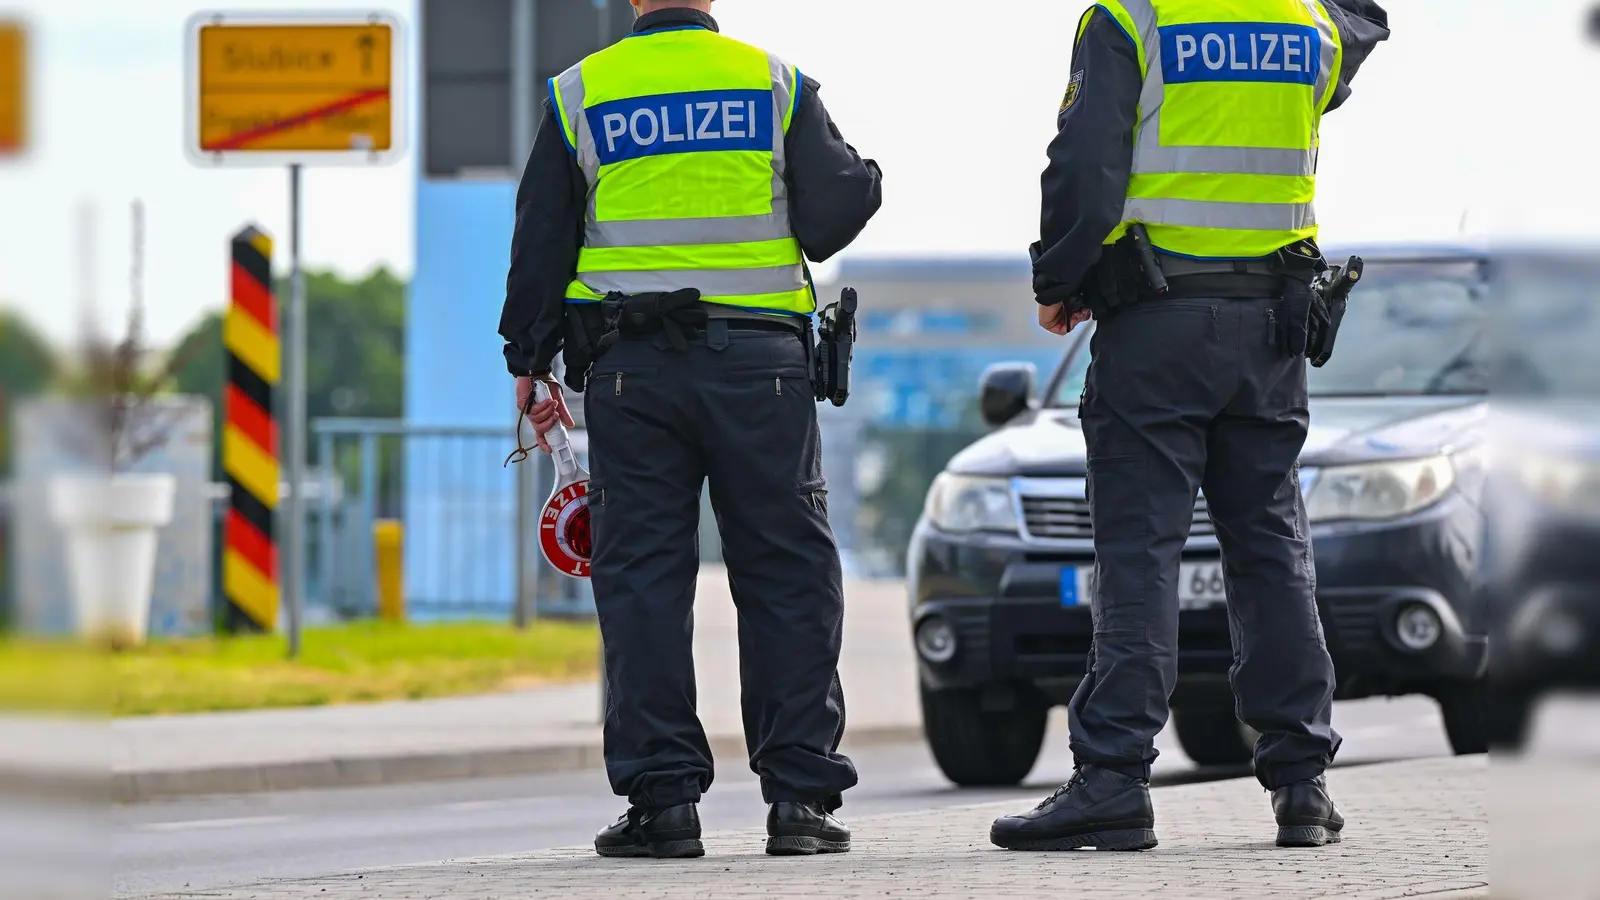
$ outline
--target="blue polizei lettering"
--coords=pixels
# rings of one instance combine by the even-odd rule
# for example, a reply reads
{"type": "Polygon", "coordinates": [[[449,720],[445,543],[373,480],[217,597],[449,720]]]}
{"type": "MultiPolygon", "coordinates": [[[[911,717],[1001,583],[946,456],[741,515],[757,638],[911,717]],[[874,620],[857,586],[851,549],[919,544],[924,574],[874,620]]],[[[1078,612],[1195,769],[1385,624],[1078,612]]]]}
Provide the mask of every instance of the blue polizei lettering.
{"type": "Polygon", "coordinates": [[[669,94],[627,99],[600,104],[585,111],[602,165],[673,153],[735,151],[772,151],[774,144],[775,114],[771,90],[730,90],[669,94]]]}
{"type": "Polygon", "coordinates": [[[1315,27],[1280,23],[1199,23],[1159,27],[1164,82],[1168,84],[1207,82],[1261,82],[1316,85],[1322,58],[1322,36],[1315,27]]]}

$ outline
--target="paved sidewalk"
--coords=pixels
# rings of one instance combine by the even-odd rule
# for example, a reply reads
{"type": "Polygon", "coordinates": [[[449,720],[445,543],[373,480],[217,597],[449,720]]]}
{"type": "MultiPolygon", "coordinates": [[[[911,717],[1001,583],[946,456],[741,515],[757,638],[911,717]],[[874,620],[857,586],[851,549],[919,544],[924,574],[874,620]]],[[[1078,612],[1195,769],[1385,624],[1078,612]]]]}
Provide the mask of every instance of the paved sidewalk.
{"type": "MultiPolygon", "coordinates": [[[[0,776],[56,767],[60,747],[92,748],[98,752],[71,764],[75,771],[90,772],[110,755],[113,797],[127,802],[191,795],[387,784],[461,777],[504,776],[602,766],[599,688],[590,682],[509,694],[454,699],[251,712],[121,719],[110,723],[45,724],[26,720],[0,721],[0,776]]],[[[905,586],[898,581],[846,582],[846,623],[841,674],[847,694],[850,745],[912,740],[920,737],[915,668],[905,609],[905,586]]],[[[739,698],[736,617],[722,567],[707,566],[701,571],[696,607],[696,658],[700,714],[718,757],[735,760],[744,754],[739,698]]]]}
{"type": "Polygon", "coordinates": [[[1154,792],[1161,847],[1145,853],[1021,854],[997,850],[987,843],[987,827],[996,815],[1016,811],[1014,802],[854,820],[856,850],[846,855],[779,860],[762,854],[762,832],[715,832],[708,835],[706,859],[668,862],[600,859],[587,847],[508,857],[451,861],[177,894],[142,895],[163,900],[279,900],[314,897],[330,900],[506,900],[531,897],[592,898],[764,898],[806,886],[806,892],[837,897],[1057,898],[1068,895],[1101,898],[1337,898],[1363,900],[1416,896],[1488,898],[1487,759],[1480,755],[1336,769],[1330,777],[1332,789],[1350,821],[1343,844],[1317,850],[1276,849],[1267,795],[1250,779],[1160,788],[1154,792]]]}

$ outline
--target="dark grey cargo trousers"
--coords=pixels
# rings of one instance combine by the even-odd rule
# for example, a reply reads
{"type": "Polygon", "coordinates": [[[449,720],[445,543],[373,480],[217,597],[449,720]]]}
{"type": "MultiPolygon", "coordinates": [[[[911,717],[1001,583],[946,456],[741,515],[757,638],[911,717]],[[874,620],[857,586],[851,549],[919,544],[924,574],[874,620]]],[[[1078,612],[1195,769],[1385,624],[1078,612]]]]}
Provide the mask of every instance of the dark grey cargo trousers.
{"type": "Polygon", "coordinates": [[[657,809],[698,800],[714,780],[711,752],[697,713],[692,647],[693,604],[700,559],[698,537],[703,484],[709,483],[738,620],[743,721],[751,768],[759,775],[766,802],[794,800],[840,806],[840,794],[858,781],[852,761],[837,752],[845,726],[844,700],[837,670],[842,638],[843,598],[839,555],[827,517],[819,429],[804,344],[798,334],[731,329],[716,322],[690,339],[687,352],[671,350],[664,337],[624,337],[596,362],[584,399],[591,471],[592,579],[602,637],[607,694],[603,753],[613,789],[636,805],[657,809]]]}
{"type": "Polygon", "coordinates": [[[1234,661],[1230,673],[1240,718],[1261,734],[1255,750],[1256,776],[1267,789],[1317,776],[1332,762],[1341,740],[1330,724],[1335,675],[1314,600],[1315,576],[1297,463],[1309,426],[1305,360],[1282,356],[1271,336],[1270,313],[1277,300],[1178,300],[1138,302],[1097,325],[1081,412],[1088,451],[1088,481],[1097,563],[1093,642],[1087,675],[1069,706],[1071,745],[1076,760],[1147,778],[1156,753],[1153,740],[1166,724],[1177,671],[1179,556],[1189,533],[1198,490],[1203,489],[1222,550],[1234,661]]]}

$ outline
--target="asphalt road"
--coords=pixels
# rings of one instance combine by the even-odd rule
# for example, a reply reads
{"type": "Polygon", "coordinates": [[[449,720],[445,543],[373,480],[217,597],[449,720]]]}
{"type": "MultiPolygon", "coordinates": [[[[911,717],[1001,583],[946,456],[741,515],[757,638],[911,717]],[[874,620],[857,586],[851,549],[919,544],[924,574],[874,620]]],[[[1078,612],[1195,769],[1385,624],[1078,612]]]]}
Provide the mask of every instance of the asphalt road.
{"type": "MultiPolygon", "coordinates": [[[[121,807],[112,812],[111,839],[114,889],[120,893],[209,888],[269,878],[308,876],[368,867],[430,862],[453,857],[499,855],[583,844],[624,810],[599,771],[529,777],[204,799],[121,807]]],[[[862,780],[847,796],[844,818],[1015,799],[1020,809],[1034,804],[1071,773],[1063,717],[1057,717],[1038,765],[1023,788],[958,791],[945,782],[920,744],[870,748],[853,753],[862,780]]],[[[1347,765],[1449,754],[1435,705],[1425,698],[1340,703],[1334,721],[1346,740],[1338,763],[1347,765]]],[[[755,777],[740,763],[729,760],[700,807],[707,829],[760,826],[766,816],[755,777]]],[[[1167,733],[1158,741],[1157,784],[1247,776],[1247,771],[1197,771],[1167,733]]],[[[1262,816],[1271,815],[1263,796],[1262,816]]],[[[1183,812],[1159,810],[1166,817],[1183,812]]]]}

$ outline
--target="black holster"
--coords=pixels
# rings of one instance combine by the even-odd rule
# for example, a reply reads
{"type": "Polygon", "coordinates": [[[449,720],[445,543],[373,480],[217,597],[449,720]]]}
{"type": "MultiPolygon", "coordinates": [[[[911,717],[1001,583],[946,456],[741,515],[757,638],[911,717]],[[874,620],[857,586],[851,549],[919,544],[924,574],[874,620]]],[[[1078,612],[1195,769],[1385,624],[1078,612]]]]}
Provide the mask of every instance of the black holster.
{"type": "Polygon", "coordinates": [[[1307,354],[1313,367],[1321,367],[1327,363],[1331,357],[1339,328],[1347,307],[1347,298],[1341,297],[1329,299],[1319,293],[1313,307],[1307,354]]]}
{"type": "Polygon", "coordinates": [[[825,308],[819,315],[818,339],[812,359],[812,374],[816,400],[829,400],[836,408],[845,405],[849,396],[853,348],[857,338],[857,321],[858,295],[854,288],[843,288],[840,301],[825,308]]]}
{"type": "Polygon", "coordinates": [[[1275,255],[1275,264],[1281,284],[1281,299],[1275,313],[1278,347],[1283,354],[1290,357],[1306,357],[1309,353],[1313,314],[1321,298],[1313,285],[1318,277],[1327,267],[1315,243],[1306,240],[1281,248],[1275,255]]]}
{"type": "Polygon", "coordinates": [[[1359,257],[1351,256],[1343,267],[1335,267],[1318,280],[1316,287],[1317,299],[1313,312],[1308,343],[1308,356],[1313,367],[1321,367],[1331,359],[1338,332],[1346,310],[1349,294],[1364,273],[1364,261],[1359,257]]]}

